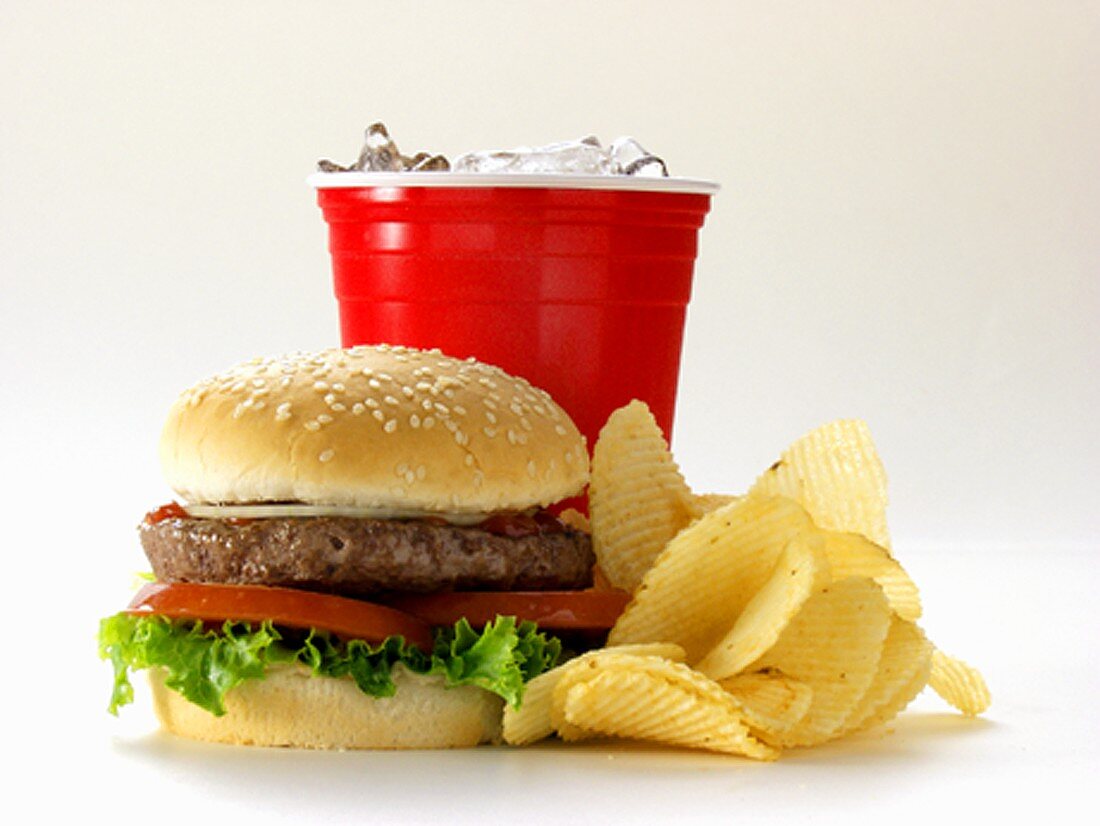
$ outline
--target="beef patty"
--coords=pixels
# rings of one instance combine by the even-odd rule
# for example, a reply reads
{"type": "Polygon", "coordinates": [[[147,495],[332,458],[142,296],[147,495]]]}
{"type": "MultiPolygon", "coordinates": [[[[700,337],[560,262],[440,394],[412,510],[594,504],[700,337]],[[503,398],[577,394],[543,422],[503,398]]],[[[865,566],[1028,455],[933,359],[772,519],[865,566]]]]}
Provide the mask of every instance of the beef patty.
{"type": "Polygon", "coordinates": [[[515,537],[496,534],[481,529],[414,520],[380,520],[346,517],[312,517],[304,518],[270,518],[242,521],[195,518],[173,518],[140,525],[141,543],[159,581],[210,582],[294,587],[352,596],[365,596],[384,591],[427,592],[454,590],[533,590],[578,589],[591,585],[594,559],[589,535],[572,529],[515,537]]]}

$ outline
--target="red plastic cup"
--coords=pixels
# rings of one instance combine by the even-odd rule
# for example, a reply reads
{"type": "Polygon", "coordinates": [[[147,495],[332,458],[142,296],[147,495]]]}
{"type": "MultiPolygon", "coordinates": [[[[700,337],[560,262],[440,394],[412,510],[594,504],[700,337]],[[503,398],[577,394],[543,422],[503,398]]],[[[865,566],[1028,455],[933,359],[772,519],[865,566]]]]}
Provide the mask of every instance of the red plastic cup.
{"type": "Polygon", "coordinates": [[[333,173],[310,176],[327,223],[343,345],[387,343],[428,348],[497,365],[548,391],[575,421],[591,447],[610,412],[636,398],[646,401],[666,435],[672,435],[685,314],[690,297],[698,234],[718,185],[701,181],[614,176],[510,175],[439,173],[333,173]]]}

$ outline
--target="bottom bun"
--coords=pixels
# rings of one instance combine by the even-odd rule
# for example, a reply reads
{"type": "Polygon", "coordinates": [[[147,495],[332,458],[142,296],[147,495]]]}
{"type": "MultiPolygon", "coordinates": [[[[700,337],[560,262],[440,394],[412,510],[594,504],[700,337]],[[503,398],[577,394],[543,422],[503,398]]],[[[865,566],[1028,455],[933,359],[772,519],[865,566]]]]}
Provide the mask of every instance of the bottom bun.
{"type": "Polygon", "coordinates": [[[351,678],[314,677],[304,667],[286,666],[272,668],[264,680],[247,680],[228,692],[225,699],[226,715],[215,716],[165,686],[165,670],[152,668],[150,673],[155,709],[163,727],[174,734],[193,739],[231,744],[336,749],[413,749],[470,747],[487,742],[500,742],[503,701],[494,694],[472,686],[445,688],[442,677],[417,675],[399,665],[394,668],[395,696],[380,699],[364,694],[351,678]]]}

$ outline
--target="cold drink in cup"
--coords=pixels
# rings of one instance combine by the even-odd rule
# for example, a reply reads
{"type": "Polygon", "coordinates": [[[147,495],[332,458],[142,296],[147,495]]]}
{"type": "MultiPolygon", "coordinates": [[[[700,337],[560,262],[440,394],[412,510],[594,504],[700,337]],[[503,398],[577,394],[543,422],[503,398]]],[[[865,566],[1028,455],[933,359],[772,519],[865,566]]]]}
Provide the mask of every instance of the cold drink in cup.
{"type": "Polygon", "coordinates": [[[591,447],[611,411],[636,398],[646,402],[669,437],[675,410],[685,311],[690,298],[698,235],[717,185],[707,182],[665,177],[521,172],[335,172],[318,173],[310,178],[327,224],[343,346],[391,342],[494,363],[548,391],[572,416],[591,447]]]}

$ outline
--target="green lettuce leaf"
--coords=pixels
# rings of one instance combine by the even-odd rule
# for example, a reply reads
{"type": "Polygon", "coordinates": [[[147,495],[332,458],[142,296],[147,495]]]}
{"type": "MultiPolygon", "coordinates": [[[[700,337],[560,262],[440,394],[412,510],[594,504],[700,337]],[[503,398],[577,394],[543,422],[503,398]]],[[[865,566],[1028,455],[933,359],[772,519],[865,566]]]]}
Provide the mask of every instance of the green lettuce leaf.
{"type": "Polygon", "coordinates": [[[99,632],[99,656],[112,662],[115,677],[108,710],[113,714],[133,700],[130,671],[158,667],[166,670],[166,685],[200,707],[218,716],[225,714],[224,699],[227,692],[244,680],[264,678],[270,665],[295,662],[309,668],[315,676],[341,678],[349,675],[365,694],[376,697],[392,696],[395,692],[391,669],[399,662],[414,673],[442,675],[447,686],[475,685],[498,695],[516,708],[521,704],[525,682],[554,666],[562,649],[559,640],[539,632],[533,622],[516,623],[513,617],[498,617],[479,632],[462,619],[452,627],[436,629],[432,653],[426,653],[395,635],[374,646],[361,640],[345,641],[319,630],[304,633],[278,628],[268,621],[255,627],[247,623],[226,622],[219,628],[206,628],[201,621],[178,621],[156,616],[139,616],[122,613],[101,620],[99,632]]]}

